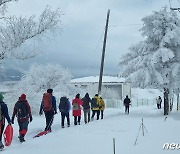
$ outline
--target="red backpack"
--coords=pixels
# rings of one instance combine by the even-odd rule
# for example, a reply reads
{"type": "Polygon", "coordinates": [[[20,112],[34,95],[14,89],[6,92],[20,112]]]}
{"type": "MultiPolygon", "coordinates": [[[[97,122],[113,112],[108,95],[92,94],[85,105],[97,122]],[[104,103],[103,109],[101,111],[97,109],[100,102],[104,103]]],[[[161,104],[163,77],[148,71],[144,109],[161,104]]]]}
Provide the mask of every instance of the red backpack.
{"type": "Polygon", "coordinates": [[[52,111],[53,110],[52,103],[52,95],[49,93],[45,93],[44,92],[42,101],[43,105],[42,103],[43,107],[43,110],[46,111],[52,111]]]}

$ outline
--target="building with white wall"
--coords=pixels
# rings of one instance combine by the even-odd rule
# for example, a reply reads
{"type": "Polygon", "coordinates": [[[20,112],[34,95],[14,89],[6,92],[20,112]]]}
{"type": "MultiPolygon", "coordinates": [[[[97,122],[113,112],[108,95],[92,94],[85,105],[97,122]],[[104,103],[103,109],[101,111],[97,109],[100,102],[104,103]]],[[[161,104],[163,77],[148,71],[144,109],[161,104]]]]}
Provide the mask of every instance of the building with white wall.
{"type": "MultiPolygon", "coordinates": [[[[104,99],[108,98],[107,94],[104,93],[108,90],[108,92],[115,92],[116,94],[116,98],[121,99],[121,100],[125,98],[126,94],[127,95],[131,98],[131,85],[130,83],[125,81],[125,78],[122,78],[110,76],[103,76],[102,81],[102,87],[101,91],[102,95],[104,92],[103,98],[104,96],[104,99]]],[[[99,78],[99,76],[89,76],[87,77],[78,78],[71,80],[72,85],[73,84],[81,88],[87,89],[93,87],[98,90],[99,78]]],[[[94,91],[94,94],[98,92],[96,91],[94,91]]]]}

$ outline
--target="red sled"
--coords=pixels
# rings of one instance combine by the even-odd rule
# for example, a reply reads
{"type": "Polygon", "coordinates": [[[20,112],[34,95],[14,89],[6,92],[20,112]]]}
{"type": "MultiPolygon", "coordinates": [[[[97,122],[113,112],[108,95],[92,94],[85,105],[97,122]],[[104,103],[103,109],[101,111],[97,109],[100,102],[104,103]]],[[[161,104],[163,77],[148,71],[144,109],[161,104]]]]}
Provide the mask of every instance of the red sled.
{"type": "Polygon", "coordinates": [[[13,127],[11,125],[7,125],[3,134],[5,146],[10,146],[13,138],[13,127]]]}
{"type": "Polygon", "coordinates": [[[33,138],[39,137],[47,134],[51,132],[51,130],[46,130],[48,131],[43,131],[34,136],[33,138]]]}

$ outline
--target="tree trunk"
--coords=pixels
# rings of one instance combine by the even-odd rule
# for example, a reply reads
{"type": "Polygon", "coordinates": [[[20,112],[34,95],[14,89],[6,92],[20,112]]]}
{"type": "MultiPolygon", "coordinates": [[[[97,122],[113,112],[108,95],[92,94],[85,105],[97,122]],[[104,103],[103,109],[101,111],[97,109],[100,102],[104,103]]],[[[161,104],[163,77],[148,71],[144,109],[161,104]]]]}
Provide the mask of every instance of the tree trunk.
{"type": "Polygon", "coordinates": [[[168,88],[164,88],[164,115],[168,115],[169,109],[169,101],[168,97],[169,93],[169,89],[168,88]]]}
{"type": "Polygon", "coordinates": [[[179,109],[179,92],[177,95],[177,112],[179,109]]]}

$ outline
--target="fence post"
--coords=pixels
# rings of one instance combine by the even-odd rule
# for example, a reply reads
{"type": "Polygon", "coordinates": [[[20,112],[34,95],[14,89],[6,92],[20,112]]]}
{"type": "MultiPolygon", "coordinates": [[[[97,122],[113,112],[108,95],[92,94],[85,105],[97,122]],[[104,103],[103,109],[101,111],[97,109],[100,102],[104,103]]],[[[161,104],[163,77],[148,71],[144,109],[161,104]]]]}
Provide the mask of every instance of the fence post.
{"type": "Polygon", "coordinates": [[[114,154],[115,154],[115,138],[113,138],[113,148],[114,154]]]}
{"type": "Polygon", "coordinates": [[[137,100],[137,108],[138,106],[138,98],[137,100]]]}
{"type": "Polygon", "coordinates": [[[142,107],[143,105],[143,98],[142,100],[142,107]]]}

